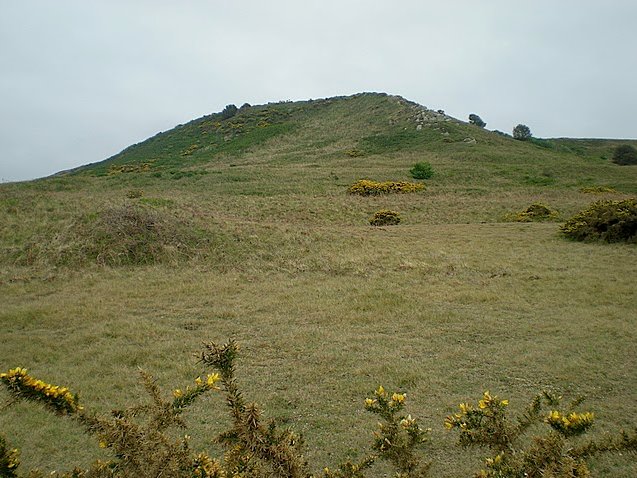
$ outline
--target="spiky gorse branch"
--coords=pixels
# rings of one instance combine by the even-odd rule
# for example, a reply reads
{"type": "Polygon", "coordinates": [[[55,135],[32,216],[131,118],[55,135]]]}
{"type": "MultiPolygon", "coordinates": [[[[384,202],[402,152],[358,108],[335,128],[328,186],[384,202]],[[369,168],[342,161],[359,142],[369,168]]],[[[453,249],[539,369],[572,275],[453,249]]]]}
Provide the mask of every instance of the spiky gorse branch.
{"type": "Polygon", "coordinates": [[[217,442],[221,444],[228,450],[225,456],[225,467],[233,476],[278,476],[294,478],[310,476],[307,463],[302,452],[302,440],[290,430],[279,429],[272,420],[266,425],[262,424],[261,411],[255,403],[246,403],[239,389],[235,375],[235,361],[239,348],[237,343],[231,340],[226,344],[220,346],[214,343],[205,344],[200,361],[219,372],[220,380],[233,421],[233,428],[217,437],[217,442]]]}
{"type": "MultiPolygon", "coordinates": [[[[14,398],[37,402],[56,414],[74,419],[88,432],[98,438],[99,446],[111,450],[114,457],[111,461],[96,461],[87,469],[76,468],[68,473],[45,475],[51,478],[270,478],[312,478],[302,451],[302,441],[292,431],[278,428],[273,421],[264,424],[259,406],[245,401],[235,378],[235,360],[238,354],[238,345],[232,341],[224,345],[206,344],[200,361],[216,370],[204,378],[198,377],[188,387],[176,389],[166,398],[150,375],[142,373],[141,380],[150,398],[149,403],[114,411],[108,417],[90,413],[80,405],[78,397],[67,388],[49,384],[28,375],[26,369],[16,368],[0,375],[0,380],[14,398]],[[190,449],[188,435],[177,436],[171,429],[186,428],[182,413],[199,398],[214,390],[222,390],[232,419],[232,427],[215,439],[227,450],[222,460],[216,460],[204,452],[196,453],[190,449]]],[[[601,440],[585,442],[573,439],[585,434],[594,424],[594,414],[575,410],[582,402],[578,399],[565,408],[561,404],[561,397],[545,392],[537,396],[520,416],[513,420],[508,417],[508,402],[486,392],[476,404],[464,403],[459,406],[459,412],[447,417],[445,427],[459,432],[459,443],[464,446],[485,446],[496,454],[485,460],[485,468],[474,476],[481,478],[572,478],[589,476],[586,460],[595,455],[608,452],[637,452],[637,431],[606,436],[601,440]],[[540,426],[548,427],[546,433],[526,439],[526,434],[540,426]]],[[[419,450],[427,440],[428,429],[421,428],[417,420],[405,412],[406,393],[389,393],[381,385],[365,403],[365,409],[381,418],[372,442],[372,452],[356,463],[348,461],[331,470],[323,469],[323,478],[366,478],[371,475],[371,468],[379,459],[389,462],[396,471],[396,478],[422,478],[428,476],[430,464],[420,458],[419,450]]],[[[19,453],[0,438],[0,477],[18,478],[19,453]]],[[[28,478],[44,478],[44,474],[32,470],[28,478]]]]}
{"type": "Polygon", "coordinates": [[[0,379],[14,396],[18,398],[34,401],[38,401],[50,410],[59,415],[67,415],[74,414],[82,409],[78,404],[78,396],[71,393],[68,388],[49,384],[28,375],[26,368],[17,367],[6,372],[0,374],[0,379]]]}
{"type": "Polygon", "coordinates": [[[561,397],[549,392],[543,392],[534,399],[521,416],[514,420],[509,420],[507,414],[508,400],[502,400],[486,391],[476,405],[465,403],[459,405],[459,412],[447,417],[444,424],[448,430],[459,430],[459,444],[464,447],[475,446],[483,446],[495,451],[496,455],[485,460],[485,469],[476,474],[476,478],[515,478],[519,477],[538,478],[542,477],[569,478],[589,476],[586,459],[601,452],[637,451],[637,433],[633,436],[622,431],[620,438],[608,437],[599,442],[591,441],[587,444],[576,447],[568,439],[585,434],[593,425],[594,415],[590,412],[577,412],[572,409],[581,404],[582,399],[574,400],[565,410],[561,409],[561,397]],[[543,435],[534,435],[529,446],[521,439],[533,424],[546,424],[551,428],[543,435]]]}
{"type": "MultiPolygon", "coordinates": [[[[181,417],[182,412],[200,396],[209,391],[218,390],[215,384],[220,379],[217,374],[208,375],[206,379],[196,378],[194,385],[182,390],[174,390],[172,399],[164,399],[152,376],[142,373],[143,384],[151,399],[150,403],[112,412],[111,416],[101,416],[88,412],[79,403],[78,396],[65,387],[52,385],[28,375],[25,368],[16,368],[0,375],[0,379],[14,398],[37,402],[56,414],[67,416],[75,420],[88,432],[98,438],[99,447],[112,449],[116,459],[107,463],[99,461],[93,464],[89,470],[75,470],[67,474],[51,476],[72,477],[155,477],[159,476],[174,477],[180,476],[213,477],[223,477],[219,464],[204,454],[194,455],[190,449],[187,435],[178,440],[165,433],[170,427],[185,428],[186,424],[181,417]]],[[[7,469],[0,476],[15,476],[15,470],[18,466],[17,451],[10,453],[3,449],[4,441],[0,447],[0,465],[7,469]],[[13,470],[14,475],[8,474],[8,470],[13,470]]]]}

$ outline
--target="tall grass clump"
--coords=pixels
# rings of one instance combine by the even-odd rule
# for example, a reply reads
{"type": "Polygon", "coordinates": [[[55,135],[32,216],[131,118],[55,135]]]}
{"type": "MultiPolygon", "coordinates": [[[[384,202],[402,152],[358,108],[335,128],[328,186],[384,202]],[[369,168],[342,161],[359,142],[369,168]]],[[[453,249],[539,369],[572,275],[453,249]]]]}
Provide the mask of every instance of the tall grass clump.
{"type": "Polygon", "coordinates": [[[188,259],[199,252],[205,239],[192,223],[169,212],[138,204],[111,205],[97,212],[81,214],[74,218],[71,223],[61,230],[50,230],[47,237],[33,237],[20,251],[17,258],[18,263],[30,265],[45,263],[61,266],[78,266],[92,264],[111,266],[138,265],[177,262],[188,259]]]}
{"type": "Polygon", "coordinates": [[[637,242],[637,197],[623,200],[607,200],[597,201],[584,210],[567,220],[561,228],[561,232],[568,238],[580,241],[627,242],[637,242]]]}

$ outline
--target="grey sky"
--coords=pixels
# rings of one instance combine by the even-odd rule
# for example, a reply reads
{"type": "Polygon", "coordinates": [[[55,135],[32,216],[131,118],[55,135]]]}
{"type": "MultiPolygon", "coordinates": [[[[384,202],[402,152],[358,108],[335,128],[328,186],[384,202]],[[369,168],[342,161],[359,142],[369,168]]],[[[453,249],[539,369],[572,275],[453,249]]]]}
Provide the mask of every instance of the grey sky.
{"type": "Polygon", "coordinates": [[[509,132],[517,123],[526,123],[537,137],[592,137],[637,138],[637,32],[637,2],[633,0],[539,0],[516,2],[509,0],[384,1],[362,0],[186,0],[0,0],[0,181],[30,179],[110,157],[127,146],[176,125],[234,104],[317,98],[371,91],[394,93],[464,120],[473,112],[481,116],[490,128],[509,132]]]}

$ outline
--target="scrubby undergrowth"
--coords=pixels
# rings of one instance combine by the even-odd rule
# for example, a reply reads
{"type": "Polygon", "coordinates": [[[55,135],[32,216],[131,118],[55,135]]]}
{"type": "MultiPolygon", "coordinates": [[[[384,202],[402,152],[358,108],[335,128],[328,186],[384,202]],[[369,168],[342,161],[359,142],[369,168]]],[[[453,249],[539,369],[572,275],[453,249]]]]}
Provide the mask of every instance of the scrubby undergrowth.
{"type": "MultiPolygon", "coordinates": [[[[388,392],[381,386],[364,402],[365,409],[378,417],[379,422],[369,451],[356,461],[348,460],[333,468],[325,467],[318,473],[313,472],[304,455],[305,446],[300,436],[272,421],[265,424],[260,407],[245,400],[235,376],[235,362],[238,352],[237,344],[231,341],[224,345],[206,344],[200,355],[201,362],[215,371],[204,378],[198,376],[192,385],[174,390],[167,399],[149,374],[142,373],[142,381],[151,401],[123,410],[114,410],[110,416],[90,412],[68,388],[49,384],[28,374],[26,369],[14,368],[0,375],[0,380],[13,399],[36,402],[52,413],[72,419],[87,433],[94,436],[100,447],[112,451],[108,461],[96,460],[88,469],[77,467],[68,473],[50,472],[46,476],[65,478],[269,478],[275,477],[296,478],[361,478],[377,476],[374,464],[382,460],[394,469],[396,478],[426,478],[437,466],[424,456],[423,449],[429,442],[430,429],[422,428],[419,420],[405,412],[406,393],[388,392]],[[226,450],[222,457],[214,458],[206,451],[194,451],[183,431],[188,426],[181,415],[199,398],[214,391],[222,391],[233,425],[212,440],[226,450]]],[[[633,459],[637,450],[637,432],[620,431],[589,441],[573,440],[586,434],[594,424],[593,413],[576,411],[582,400],[577,400],[564,408],[558,395],[546,392],[537,396],[520,416],[513,420],[508,417],[508,400],[501,400],[487,391],[476,405],[465,403],[459,405],[460,411],[445,418],[445,428],[459,432],[458,446],[467,447],[477,446],[487,448],[496,455],[485,460],[484,468],[475,474],[475,478],[508,478],[531,477],[573,478],[591,476],[587,463],[593,456],[609,452],[630,454],[633,459]]],[[[40,470],[30,470],[26,476],[20,473],[19,451],[8,446],[4,437],[0,437],[0,475],[5,478],[37,478],[45,476],[40,470]]]]}

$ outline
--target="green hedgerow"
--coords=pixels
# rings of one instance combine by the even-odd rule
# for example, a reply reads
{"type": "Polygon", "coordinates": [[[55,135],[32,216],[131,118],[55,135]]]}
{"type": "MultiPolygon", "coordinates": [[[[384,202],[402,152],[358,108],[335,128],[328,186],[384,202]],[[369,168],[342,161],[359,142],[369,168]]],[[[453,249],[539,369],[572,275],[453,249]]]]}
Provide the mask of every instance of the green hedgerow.
{"type": "Polygon", "coordinates": [[[369,221],[370,225],[375,226],[397,225],[401,222],[401,218],[398,212],[393,211],[389,210],[378,210],[374,215],[369,221]]]}
{"type": "Polygon", "coordinates": [[[411,176],[415,179],[428,179],[432,177],[434,173],[432,165],[428,162],[422,161],[424,162],[419,162],[415,164],[410,170],[411,176]]]}
{"type": "Polygon", "coordinates": [[[594,241],[598,240],[611,243],[618,242],[637,242],[637,197],[623,200],[602,200],[594,203],[568,220],[561,228],[561,232],[568,238],[580,241],[594,241]]]}

